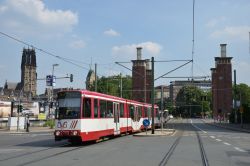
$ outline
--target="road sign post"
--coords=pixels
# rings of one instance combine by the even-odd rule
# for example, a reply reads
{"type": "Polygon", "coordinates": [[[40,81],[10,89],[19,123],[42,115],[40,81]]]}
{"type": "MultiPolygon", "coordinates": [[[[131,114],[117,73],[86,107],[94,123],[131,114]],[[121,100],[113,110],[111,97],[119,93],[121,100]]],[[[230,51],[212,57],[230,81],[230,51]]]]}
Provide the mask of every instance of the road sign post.
{"type": "Polygon", "coordinates": [[[240,108],[241,122],[241,128],[243,128],[243,115],[244,109],[242,105],[240,108]]]}

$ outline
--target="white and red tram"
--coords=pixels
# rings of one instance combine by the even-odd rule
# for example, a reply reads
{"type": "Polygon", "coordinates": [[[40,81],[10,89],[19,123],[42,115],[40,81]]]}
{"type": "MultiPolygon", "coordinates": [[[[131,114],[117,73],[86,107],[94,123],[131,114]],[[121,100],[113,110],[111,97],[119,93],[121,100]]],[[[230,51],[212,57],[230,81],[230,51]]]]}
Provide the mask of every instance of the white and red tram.
{"type": "MultiPolygon", "coordinates": [[[[128,100],[121,98],[113,96],[85,90],[72,90],[68,91],[62,91],[58,93],[58,107],[56,112],[55,129],[54,136],[55,134],[55,140],[58,141],[63,139],[67,139],[70,141],[86,141],[97,140],[103,137],[119,135],[123,133],[128,133],[139,132],[144,129],[143,123],[142,123],[144,119],[152,120],[151,111],[151,105],[131,100],[128,100]]],[[[154,114],[154,118],[155,126],[159,126],[159,111],[157,106],[155,104],[154,114]]]]}

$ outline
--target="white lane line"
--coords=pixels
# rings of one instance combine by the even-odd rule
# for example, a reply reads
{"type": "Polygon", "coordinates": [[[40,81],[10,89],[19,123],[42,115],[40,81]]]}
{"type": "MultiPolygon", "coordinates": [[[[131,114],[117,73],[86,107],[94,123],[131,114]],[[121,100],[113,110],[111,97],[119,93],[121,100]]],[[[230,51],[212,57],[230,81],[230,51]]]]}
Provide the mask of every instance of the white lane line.
{"type": "Polygon", "coordinates": [[[198,127],[192,123],[192,118],[191,120],[191,125],[204,133],[208,133],[207,132],[198,127]]]}
{"type": "Polygon", "coordinates": [[[209,136],[214,139],[216,137],[214,136],[209,136]]]}
{"type": "Polygon", "coordinates": [[[215,139],[216,141],[221,142],[223,140],[217,139],[215,139]]]}
{"type": "Polygon", "coordinates": [[[232,144],[226,143],[228,142],[223,142],[223,144],[230,146],[232,144]]]}
{"type": "Polygon", "coordinates": [[[236,147],[233,148],[236,150],[242,152],[248,152],[240,148],[236,147]]]}

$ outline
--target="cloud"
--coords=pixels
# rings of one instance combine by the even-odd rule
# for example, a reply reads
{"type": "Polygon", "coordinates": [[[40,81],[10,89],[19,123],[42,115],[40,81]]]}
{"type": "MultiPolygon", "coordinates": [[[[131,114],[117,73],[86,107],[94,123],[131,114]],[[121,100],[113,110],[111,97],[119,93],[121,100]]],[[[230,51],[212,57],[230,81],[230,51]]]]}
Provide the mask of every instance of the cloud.
{"type": "Polygon", "coordinates": [[[147,42],[136,44],[126,45],[118,46],[114,46],[112,49],[112,54],[115,56],[127,56],[132,57],[136,55],[136,49],[137,47],[141,47],[143,48],[142,53],[144,55],[147,57],[155,56],[159,54],[162,48],[162,46],[160,44],[149,41],[147,42]]]}
{"type": "Polygon", "coordinates": [[[7,11],[8,7],[6,6],[0,6],[0,13],[5,13],[3,12],[7,11]]]}
{"type": "Polygon", "coordinates": [[[116,31],[112,29],[111,29],[104,31],[104,35],[105,35],[113,37],[120,36],[120,35],[121,34],[116,31]]]}
{"type": "Polygon", "coordinates": [[[72,41],[69,45],[71,48],[76,49],[80,49],[85,47],[86,45],[86,43],[82,40],[75,40],[77,41],[72,41]]]}
{"type": "Polygon", "coordinates": [[[0,11],[4,11],[4,15],[0,15],[0,19],[3,25],[4,25],[8,28],[16,29],[18,28],[26,30],[27,33],[33,30],[33,32],[39,30],[43,32],[51,32],[51,34],[56,33],[62,33],[67,32],[72,30],[73,26],[78,23],[78,15],[70,10],[52,10],[45,6],[44,2],[40,0],[7,0],[4,6],[0,7],[0,11]]]}
{"type": "Polygon", "coordinates": [[[214,18],[208,21],[206,25],[206,27],[210,28],[214,28],[216,26],[220,23],[225,21],[226,19],[226,17],[222,17],[224,16],[218,18],[214,18]]]}
{"type": "Polygon", "coordinates": [[[210,36],[210,37],[215,38],[226,38],[237,39],[248,40],[249,36],[250,28],[250,26],[229,26],[225,27],[225,28],[221,30],[217,30],[213,32],[210,36]]]}

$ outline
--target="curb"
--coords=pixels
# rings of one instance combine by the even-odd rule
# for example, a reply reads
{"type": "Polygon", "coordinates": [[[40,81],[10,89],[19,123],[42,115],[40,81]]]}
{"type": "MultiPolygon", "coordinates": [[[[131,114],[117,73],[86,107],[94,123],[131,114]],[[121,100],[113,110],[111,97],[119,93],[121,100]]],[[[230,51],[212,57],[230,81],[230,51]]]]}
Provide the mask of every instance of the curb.
{"type": "Polygon", "coordinates": [[[204,123],[215,126],[223,128],[230,130],[237,131],[245,132],[246,133],[250,133],[250,130],[239,128],[232,127],[219,124],[218,124],[211,122],[207,122],[203,120],[202,120],[204,123]]]}
{"type": "Polygon", "coordinates": [[[163,132],[160,131],[162,130],[155,130],[155,134],[151,134],[151,130],[146,132],[144,132],[133,134],[133,136],[140,137],[163,137],[172,135],[176,132],[175,131],[174,129],[163,129],[163,132]]]}

